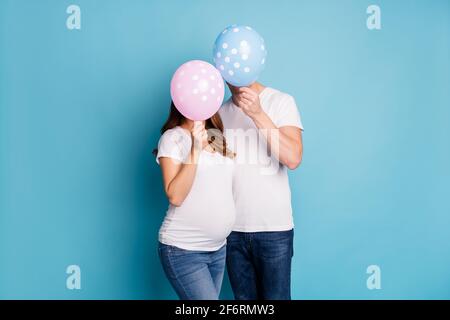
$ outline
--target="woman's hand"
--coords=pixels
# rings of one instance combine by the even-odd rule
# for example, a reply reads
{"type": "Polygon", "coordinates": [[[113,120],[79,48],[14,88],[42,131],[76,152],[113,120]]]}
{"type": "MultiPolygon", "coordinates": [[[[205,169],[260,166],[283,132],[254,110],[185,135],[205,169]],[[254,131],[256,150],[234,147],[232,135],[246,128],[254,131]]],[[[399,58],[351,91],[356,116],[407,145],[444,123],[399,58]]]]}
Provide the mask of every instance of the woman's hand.
{"type": "Polygon", "coordinates": [[[192,145],[191,151],[198,153],[202,151],[207,145],[208,143],[208,136],[203,122],[201,121],[195,121],[194,124],[193,128],[191,129],[192,145]]]}

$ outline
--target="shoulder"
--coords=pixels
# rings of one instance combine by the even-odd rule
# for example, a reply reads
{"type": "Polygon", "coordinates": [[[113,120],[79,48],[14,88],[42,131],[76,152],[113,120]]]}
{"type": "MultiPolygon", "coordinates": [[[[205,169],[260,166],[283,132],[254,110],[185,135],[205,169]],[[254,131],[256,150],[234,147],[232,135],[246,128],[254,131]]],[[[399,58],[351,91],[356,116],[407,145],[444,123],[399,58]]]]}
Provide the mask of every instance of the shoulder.
{"type": "Polygon", "coordinates": [[[294,126],[303,129],[300,116],[294,97],[287,93],[277,90],[270,88],[266,88],[262,96],[262,106],[277,127],[290,126],[294,126]]]}
{"type": "Polygon", "coordinates": [[[267,87],[263,92],[263,97],[267,101],[269,105],[278,106],[288,103],[294,103],[295,105],[295,100],[293,96],[289,94],[273,88],[267,87]]]}
{"type": "Polygon", "coordinates": [[[164,144],[179,144],[183,145],[187,143],[190,143],[190,138],[187,133],[183,131],[185,130],[179,127],[175,127],[164,132],[159,141],[159,145],[164,144]]]}
{"type": "Polygon", "coordinates": [[[185,159],[191,147],[191,140],[189,135],[183,128],[178,127],[171,129],[167,130],[161,137],[158,144],[158,151],[156,159],[157,163],[159,163],[159,158],[166,157],[174,159],[181,162],[185,159]]]}

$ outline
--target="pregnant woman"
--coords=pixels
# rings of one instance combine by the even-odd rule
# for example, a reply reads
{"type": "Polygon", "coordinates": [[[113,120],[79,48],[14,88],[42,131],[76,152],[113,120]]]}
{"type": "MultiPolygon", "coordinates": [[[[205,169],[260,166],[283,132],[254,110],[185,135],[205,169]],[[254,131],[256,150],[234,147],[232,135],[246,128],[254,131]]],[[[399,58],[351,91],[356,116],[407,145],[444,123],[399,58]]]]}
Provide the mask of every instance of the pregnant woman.
{"type": "Polygon", "coordinates": [[[159,232],[159,254],[165,273],[180,299],[187,300],[218,300],[224,273],[226,253],[226,238],[230,234],[235,218],[235,211],[232,190],[233,154],[227,147],[223,132],[223,125],[218,113],[205,121],[192,121],[184,117],[172,103],[169,117],[161,130],[162,135],[159,141],[156,160],[161,168],[165,193],[170,203],[168,210],[159,232]]]}

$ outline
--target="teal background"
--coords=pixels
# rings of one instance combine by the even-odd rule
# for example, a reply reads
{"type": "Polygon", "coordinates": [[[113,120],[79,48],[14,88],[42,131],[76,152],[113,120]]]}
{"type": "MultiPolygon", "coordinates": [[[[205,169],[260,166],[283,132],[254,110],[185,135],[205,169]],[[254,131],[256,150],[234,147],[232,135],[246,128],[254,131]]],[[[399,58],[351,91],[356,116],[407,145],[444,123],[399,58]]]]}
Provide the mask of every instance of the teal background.
{"type": "MultiPolygon", "coordinates": [[[[282,90],[296,97],[304,124],[304,159],[300,168],[290,174],[296,230],[292,285],[294,299],[450,299],[450,0],[237,1],[51,0],[0,0],[0,298],[48,299],[168,299],[176,297],[163,273],[156,252],[157,232],[166,210],[159,169],[151,153],[168,110],[170,77],[178,65],[193,58],[211,61],[211,49],[216,36],[227,24],[238,23],[251,25],[265,37],[268,50],[267,67],[260,80],[265,84],[282,90]],[[382,7],[382,31],[371,31],[366,28],[366,9],[372,3],[382,7]],[[66,290],[66,268],[69,264],[78,264],[82,271],[82,290],[66,290]],[[81,7],[82,29],[71,31],[66,28],[66,8],[73,3],[81,7]],[[382,269],[382,290],[368,290],[366,268],[373,263],[382,269]]],[[[231,298],[230,286],[225,281],[222,297],[231,298]]]]}

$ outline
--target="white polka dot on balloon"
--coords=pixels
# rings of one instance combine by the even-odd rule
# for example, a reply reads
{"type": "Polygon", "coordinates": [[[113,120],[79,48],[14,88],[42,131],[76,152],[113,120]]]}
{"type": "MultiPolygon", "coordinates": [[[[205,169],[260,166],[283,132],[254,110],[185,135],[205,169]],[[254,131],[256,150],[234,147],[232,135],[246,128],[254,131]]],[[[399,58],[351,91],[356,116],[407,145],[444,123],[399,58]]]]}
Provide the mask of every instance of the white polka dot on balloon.
{"type": "Polygon", "coordinates": [[[233,32],[237,33],[235,32],[239,32],[239,28],[235,28],[234,27],[233,32]]]}
{"type": "Polygon", "coordinates": [[[233,76],[234,75],[234,71],[233,70],[229,70],[228,72],[230,76],[233,76]]]}
{"type": "Polygon", "coordinates": [[[228,44],[227,43],[223,43],[222,46],[223,49],[227,49],[228,48],[228,44]]]}
{"type": "Polygon", "coordinates": [[[246,54],[244,54],[241,56],[242,60],[248,60],[248,55],[246,54]]]}
{"type": "Polygon", "coordinates": [[[208,80],[203,79],[199,81],[198,84],[197,88],[201,91],[203,92],[204,91],[208,90],[209,86],[208,80]]]}
{"type": "Polygon", "coordinates": [[[235,62],[234,65],[234,66],[237,70],[240,66],[240,63],[239,62],[235,62]]]}
{"type": "Polygon", "coordinates": [[[244,70],[244,72],[248,73],[249,71],[250,73],[250,68],[249,67],[245,67],[244,70]]]}
{"type": "Polygon", "coordinates": [[[192,78],[192,80],[196,81],[200,78],[199,77],[198,75],[194,75],[192,78]]]}
{"type": "Polygon", "coordinates": [[[227,63],[231,62],[230,61],[230,57],[226,56],[228,57],[225,57],[224,61],[227,63]]]}
{"type": "Polygon", "coordinates": [[[237,49],[235,48],[234,47],[231,51],[232,54],[237,54],[237,49]]]}

